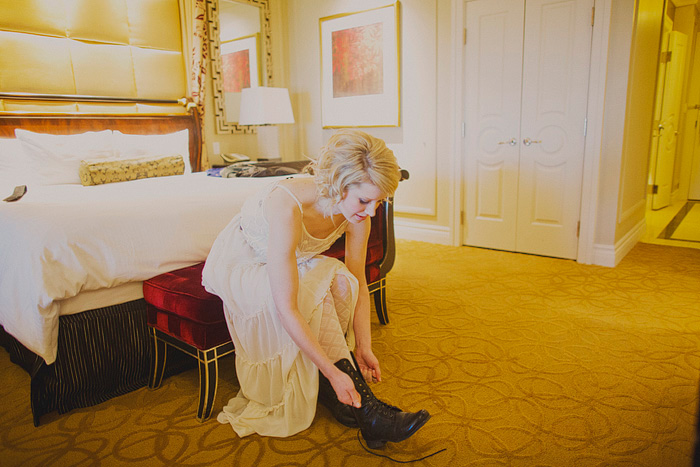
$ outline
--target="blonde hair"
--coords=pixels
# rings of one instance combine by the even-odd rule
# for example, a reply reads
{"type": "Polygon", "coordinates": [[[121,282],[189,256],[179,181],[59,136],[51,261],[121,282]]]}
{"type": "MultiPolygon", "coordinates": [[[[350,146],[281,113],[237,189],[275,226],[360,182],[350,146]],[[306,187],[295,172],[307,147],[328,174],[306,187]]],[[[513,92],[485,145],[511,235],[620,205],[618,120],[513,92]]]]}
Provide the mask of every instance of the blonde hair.
{"type": "Polygon", "coordinates": [[[352,129],[344,129],[336,132],[321,150],[317,159],[310,164],[308,168],[314,175],[319,195],[319,203],[328,216],[334,205],[340,203],[346,191],[350,186],[363,183],[370,183],[374,185],[386,196],[392,196],[397,188],[401,177],[397,161],[392,151],[386,147],[384,141],[361,131],[352,129]]]}

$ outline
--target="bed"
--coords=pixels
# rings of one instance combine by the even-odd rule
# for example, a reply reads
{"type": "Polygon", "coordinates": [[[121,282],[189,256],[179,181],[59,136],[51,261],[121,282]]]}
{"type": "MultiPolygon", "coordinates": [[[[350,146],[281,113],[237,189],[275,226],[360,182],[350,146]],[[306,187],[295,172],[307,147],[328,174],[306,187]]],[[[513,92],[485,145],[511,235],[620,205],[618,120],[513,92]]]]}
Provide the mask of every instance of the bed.
{"type": "MultiPolygon", "coordinates": [[[[55,410],[62,414],[75,408],[90,406],[147,384],[150,351],[141,281],[159,274],[204,261],[217,234],[239,210],[246,196],[268,181],[264,179],[226,179],[210,177],[201,171],[201,138],[196,113],[146,116],[0,115],[0,199],[9,196],[15,185],[26,184],[28,192],[18,201],[0,203],[0,340],[14,363],[21,365],[31,376],[30,396],[34,422],[38,427],[41,416],[55,410]],[[62,135],[92,135],[96,145],[118,133],[131,137],[131,149],[142,141],[134,135],[143,135],[151,143],[162,134],[170,155],[180,147],[186,154],[185,174],[87,186],[66,179],[59,183],[46,183],[46,177],[63,178],[75,176],[75,159],[68,174],[61,174],[41,157],[27,156],[27,140],[39,134],[62,135]],[[28,131],[20,141],[15,137],[17,128],[28,131]]],[[[72,151],[94,150],[74,141],[72,151]]],[[[43,148],[49,152],[62,145],[61,139],[43,148]]],[[[175,364],[170,370],[177,371],[189,362],[182,358],[182,365],[175,364]]],[[[119,157],[134,156],[127,149],[119,157]]]]}

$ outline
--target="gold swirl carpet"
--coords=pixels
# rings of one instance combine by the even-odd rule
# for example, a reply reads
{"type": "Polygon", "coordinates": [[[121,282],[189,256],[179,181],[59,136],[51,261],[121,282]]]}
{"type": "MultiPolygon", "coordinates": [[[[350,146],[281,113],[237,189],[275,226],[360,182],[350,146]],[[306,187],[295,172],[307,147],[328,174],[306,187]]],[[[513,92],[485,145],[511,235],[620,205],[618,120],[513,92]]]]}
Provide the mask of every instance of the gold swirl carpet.
{"type": "MultiPolygon", "coordinates": [[[[694,442],[700,368],[700,250],[639,243],[617,268],[586,266],[570,261],[479,249],[399,241],[397,262],[388,279],[390,324],[384,327],[373,321],[375,350],[383,365],[383,382],[373,386],[379,397],[407,409],[427,408],[433,417],[415,436],[402,443],[388,445],[381,453],[405,461],[446,447],[445,451],[416,465],[437,466],[648,466],[673,467],[690,465],[694,442]]],[[[0,349],[0,466],[76,465],[287,466],[390,466],[394,462],[368,454],[357,444],[356,431],[337,424],[321,407],[311,428],[292,438],[276,439],[254,435],[241,439],[213,418],[202,425],[195,420],[198,379],[196,369],[167,379],[159,390],[141,389],[93,407],[44,417],[39,428],[32,426],[28,391],[29,377],[0,349]]],[[[216,409],[237,390],[230,357],[222,365],[216,409]]]]}

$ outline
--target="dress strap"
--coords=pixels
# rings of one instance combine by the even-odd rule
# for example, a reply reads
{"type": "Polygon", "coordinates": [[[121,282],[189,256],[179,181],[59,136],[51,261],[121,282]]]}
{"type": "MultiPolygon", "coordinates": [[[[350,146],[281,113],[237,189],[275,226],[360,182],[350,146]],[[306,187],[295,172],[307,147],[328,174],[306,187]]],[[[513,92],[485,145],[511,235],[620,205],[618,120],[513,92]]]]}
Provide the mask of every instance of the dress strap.
{"type": "Polygon", "coordinates": [[[288,193],[297,204],[302,214],[303,214],[303,211],[302,204],[296,196],[286,187],[278,183],[277,185],[276,183],[276,187],[281,188],[288,193]]]}

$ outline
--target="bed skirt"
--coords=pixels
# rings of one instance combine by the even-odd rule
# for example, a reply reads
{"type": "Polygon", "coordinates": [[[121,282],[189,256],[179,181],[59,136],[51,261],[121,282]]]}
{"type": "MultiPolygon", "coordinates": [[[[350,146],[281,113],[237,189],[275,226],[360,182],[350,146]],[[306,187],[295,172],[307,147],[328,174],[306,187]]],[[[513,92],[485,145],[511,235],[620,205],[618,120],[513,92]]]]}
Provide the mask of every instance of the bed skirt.
{"type": "MultiPolygon", "coordinates": [[[[142,387],[148,383],[150,359],[153,350],[147,329],[145,300],[141,299],[122,304],[59,317],[58,351],[56,361],[50,365],[46,365],[43,359],[26,348],[0,326],[0,343],[8,351],[12,362],[22,367],[31,377],[30,399],[34,425],[38,427],[41,416],[56,410],[62,414],[74,409],[92,406],[142,387]]],[[[169,349],[167,374],[171,375],[195,366],[196,361],[173,349],[169,349]]]]}

